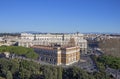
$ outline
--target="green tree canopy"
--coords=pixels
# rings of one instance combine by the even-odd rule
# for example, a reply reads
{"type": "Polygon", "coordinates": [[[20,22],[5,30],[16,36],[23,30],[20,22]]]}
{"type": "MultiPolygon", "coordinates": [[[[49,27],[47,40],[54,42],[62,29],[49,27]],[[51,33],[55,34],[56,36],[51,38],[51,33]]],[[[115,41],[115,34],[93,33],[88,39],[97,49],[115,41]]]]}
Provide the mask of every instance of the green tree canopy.
{"type": "Polygon", "coordinates": [[[7,73],[6,78],[9,79],[13,79],[12,73],[9,71],[7,71],[7,73]]]}
{"type": "Polygon", "coordinates": [[[29,48],[18,46],[0,46],[0,52],[10,52],[12,54],[20,55],[30,58],[37,59],[38,58],[38,54],[34,52],[35,51],[31,48],[29,48]]]}

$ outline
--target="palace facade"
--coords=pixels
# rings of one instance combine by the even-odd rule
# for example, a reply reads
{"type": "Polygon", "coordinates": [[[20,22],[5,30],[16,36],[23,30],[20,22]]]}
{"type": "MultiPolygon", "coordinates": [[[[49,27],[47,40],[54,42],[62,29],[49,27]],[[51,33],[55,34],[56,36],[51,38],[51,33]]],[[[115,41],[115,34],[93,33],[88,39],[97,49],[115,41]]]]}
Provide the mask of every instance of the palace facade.
{"type": "Polygon", "coordinates": [[[80,47],[79,46],[67,47],[63,47],[49,46],[44,46],[37,45],[30,47],[33,48],[35,51],[36,52],[39,54],[39,60],[45,62],[55,65],[69,65],[73,63],[78,62],[80,59],[80,47]]]}
{"type": "Polygon", "coordinates": [[[62,46],[64,46],[69,43],[70,39],[73,38],[74,38],[75,42],[75,45],[80,47],[81,54],[82,53],[86,53],[87,45],[87,41],[84,39],[83,34],[78,33],[70,34],[35,34],[25,33],[21,33],[21,38],[18,43],[19,46],[30,47],[36,45],[42,45],[51,46],[51,44],[56,44],[62,46]]]}

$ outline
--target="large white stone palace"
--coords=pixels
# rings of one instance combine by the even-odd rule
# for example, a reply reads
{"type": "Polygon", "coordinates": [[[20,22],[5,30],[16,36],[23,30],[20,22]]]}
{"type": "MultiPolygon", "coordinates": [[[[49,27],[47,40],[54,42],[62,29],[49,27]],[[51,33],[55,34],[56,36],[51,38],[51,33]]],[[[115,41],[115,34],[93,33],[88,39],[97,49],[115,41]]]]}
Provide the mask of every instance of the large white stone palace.
{"type": "Polygon", "coordinates": [[[19,46],[30,47],[36,45],[44,45],[49,46],[53,44],[62,45],[60,46],[68,44],[71,38],[74,38],[75,44],[76,46],[80,46],[81,54],[82,52],[86,53],[87,45],[87,39],[86,41],[83,37],[83,34],[78,33],[70,34],[54,34],[56,33],[52,34],[47,33],[49,34],[37,34],[25,33],[21,33],[21,38],[18,43],[19,46]]]}

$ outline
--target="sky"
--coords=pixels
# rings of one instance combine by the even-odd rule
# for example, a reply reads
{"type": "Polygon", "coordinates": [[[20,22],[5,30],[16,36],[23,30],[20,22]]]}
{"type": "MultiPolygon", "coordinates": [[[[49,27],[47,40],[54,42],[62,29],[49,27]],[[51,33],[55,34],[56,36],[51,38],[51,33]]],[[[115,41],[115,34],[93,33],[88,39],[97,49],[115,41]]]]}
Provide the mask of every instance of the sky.
{"type": "Polygon", "coordinates": [[[27,31],[46,32],[53,32],[51,33],[58,32],[63,33],[78,32],[84,33],[89,32],[105,32],[120,33],[120,0],[0,0],[0,33],[7,32],[23,32],[27,31]]]}

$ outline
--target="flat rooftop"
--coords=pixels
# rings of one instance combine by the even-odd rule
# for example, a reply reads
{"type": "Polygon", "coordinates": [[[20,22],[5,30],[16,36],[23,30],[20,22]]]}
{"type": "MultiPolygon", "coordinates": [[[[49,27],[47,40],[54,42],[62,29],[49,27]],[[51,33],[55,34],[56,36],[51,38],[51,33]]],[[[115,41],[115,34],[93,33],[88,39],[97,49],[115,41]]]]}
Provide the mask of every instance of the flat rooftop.
{"type": "MultiPolygon", "coordinates": [[[[49,50],[53,50],[58,48],[58,46],[51,46],[39,45],[35,45],[30,47],[33,48],[44,49],[49,50]]],[[[79,48],[79,46],[59,46],[59,48],[64,49],[70,49],[75,48],[79,48]]]]}
{"type": "Polygon", "coordinates": [[[42,49],[52,50],[56,48],[51,46],[38,45],[33,45],[35,46],[31,46],[31,48],[35,48],[42,49]]]}

